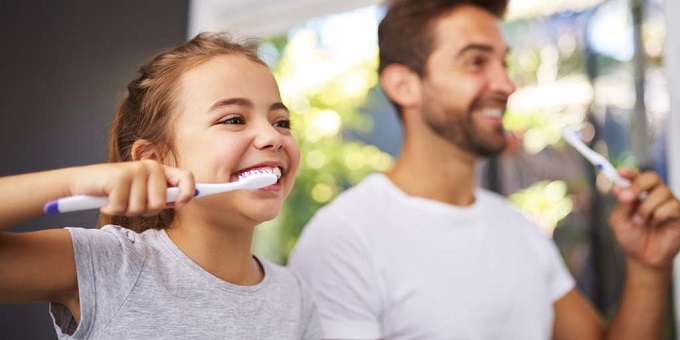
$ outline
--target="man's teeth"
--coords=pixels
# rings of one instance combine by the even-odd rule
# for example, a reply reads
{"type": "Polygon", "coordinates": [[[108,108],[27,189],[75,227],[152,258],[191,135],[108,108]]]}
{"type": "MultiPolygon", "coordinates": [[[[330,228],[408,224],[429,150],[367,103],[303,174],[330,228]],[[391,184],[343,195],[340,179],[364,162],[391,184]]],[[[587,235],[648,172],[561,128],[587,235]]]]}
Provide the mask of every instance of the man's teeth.
{"type": "Polygon", "coordinates": [[[481,111],[482,115],[493,118],[498,118],[498,119],[502,118],[503,114],[503,110],[494,108],[486,108],[481,111]]]}

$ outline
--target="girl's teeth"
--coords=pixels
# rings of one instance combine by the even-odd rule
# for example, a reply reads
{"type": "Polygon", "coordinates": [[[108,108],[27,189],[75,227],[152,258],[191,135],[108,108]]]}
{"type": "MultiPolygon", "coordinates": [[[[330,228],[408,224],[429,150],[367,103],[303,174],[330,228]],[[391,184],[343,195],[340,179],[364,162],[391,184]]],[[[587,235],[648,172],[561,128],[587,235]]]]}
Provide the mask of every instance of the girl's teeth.
{"type": "Polygon", "coordinates": [[[242,172],[237,176],[240,178],[246,177],[257,174],[265,173],[269,173],[273,174],[278,178],[280,178],[282,174],[281,170],[278,166],[273,168],[261,168],[253,169],[246,171],[242,172]]]}
{"type": "Polygon", "coordinates": [[[274,167],[272,170],[272,173],[278,178],[280,178],[282,174],[281,171],[282,170],[278,167],[274,167]]]}

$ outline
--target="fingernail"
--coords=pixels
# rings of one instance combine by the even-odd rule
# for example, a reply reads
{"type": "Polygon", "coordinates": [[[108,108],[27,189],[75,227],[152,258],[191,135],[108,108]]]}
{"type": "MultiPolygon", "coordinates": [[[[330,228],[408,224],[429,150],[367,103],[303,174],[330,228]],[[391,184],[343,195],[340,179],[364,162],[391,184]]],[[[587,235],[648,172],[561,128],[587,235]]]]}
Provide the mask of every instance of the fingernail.
{"type": "Polygon", "coordinates": [[[637,214],[633,216],[633,223],[639,226],[643,226],[642,225],[645,221],[645,219],[641,216],[637,214]]]}
{"type": "Polygon", "coordinates": [[[627,200],[631,200],[635,198],[635,194],[630,190],[626,189],[621,194],[621,198],[627,200]]]}

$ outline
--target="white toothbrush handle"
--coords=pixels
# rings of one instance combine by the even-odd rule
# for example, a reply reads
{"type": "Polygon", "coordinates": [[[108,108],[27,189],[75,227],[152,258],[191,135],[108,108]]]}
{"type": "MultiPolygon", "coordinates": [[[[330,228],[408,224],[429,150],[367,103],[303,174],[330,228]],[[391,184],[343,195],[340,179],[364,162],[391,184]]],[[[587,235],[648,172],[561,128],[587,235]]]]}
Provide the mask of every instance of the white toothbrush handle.
{"type": "Polygon", "coordinates": [[[44,211],[48,214],[53,214],[98,208],[105,206],[109,203],[108,197],[93,196],[85,195],[77,195],[59,199],[54,201],[48,202],[45,206],[44,211]]]}
{"type": "Polygon", "coordinates": [[[616,184],[624,188],[630,187],[631,183],[630,181],[620,176],[617,170],[610,163],[606,162],[607,163],[600,163],[596,166],[602,171],[602,173],[616,184]]]}
{"type": "MultiPolygon", "coordinates": [[[[194,197],[199,197],[241,189],[246,190],[254,190],[259,189],[277,182],[278,177],[271,172],[266,172],[258,170],[250,174],[241,178],[235,182],[221,183],[196,183],[195,188],[194,197]]],[[[54,214],[105,207],[109,201],[107,197],[84,195],[75,195],[48,202],[44,207],[45,214],[54,214]]],[[[179,187],[168,187],[166,194],[166,203],[175,202],[179,194],[179,187]]]]}
{"type": "MultiPolygon", "coordinates": [[[[75,195],[72,196],[61,198],[47,203],[44,207],[44,211],[48,214],[56,214],[105,207],[109,202],[109,197],[85,195],[75,195]]],[[[179,194],[179,188],[175,187],[168,187],[166,193],[166,202],[169,203],[174,202],[179,194]]]]}
{"type": "Polygon", "coordinates": [[[603,156],[586,146],[580,138],[578,131],[568,126],[563,126],[560,130],[565,141],[573,147],[595,166],[607,177],[616,184],[625,188],[631,185],[630,181],[620,176],[612,164],[603,156]]]}

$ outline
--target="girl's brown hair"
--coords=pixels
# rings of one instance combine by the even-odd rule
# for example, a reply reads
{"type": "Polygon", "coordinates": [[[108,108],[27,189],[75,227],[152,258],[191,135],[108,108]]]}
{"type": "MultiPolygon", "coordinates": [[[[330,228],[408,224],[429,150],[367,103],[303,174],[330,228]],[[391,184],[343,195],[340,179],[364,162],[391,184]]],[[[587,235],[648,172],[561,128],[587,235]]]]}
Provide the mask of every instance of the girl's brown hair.
{"type": "MultiPolygon", "coordinates": [[[[223,55],[239,55],[266,66],[254,50],[254,45],[239,42],[226,33],[201,33],[189,41],[160,53],[149,61],[141,65],[139,69],[140,76],[128,84],[127,96],[122,100],[113,120],[109,139],[108,162],[123,162],[132,161],[132,147],[136,140],[144,139],[164,153],[174,151],[171,125],[177,106],[179,79],[184,73],[216,56],[223,55]]],[[[100,225],[115,224],[140,232],[150,228],[163,229],[173,221],[174,209],[164,209],[159,215],[151,217],[132,217],[100,215],[100,225]]]]}

